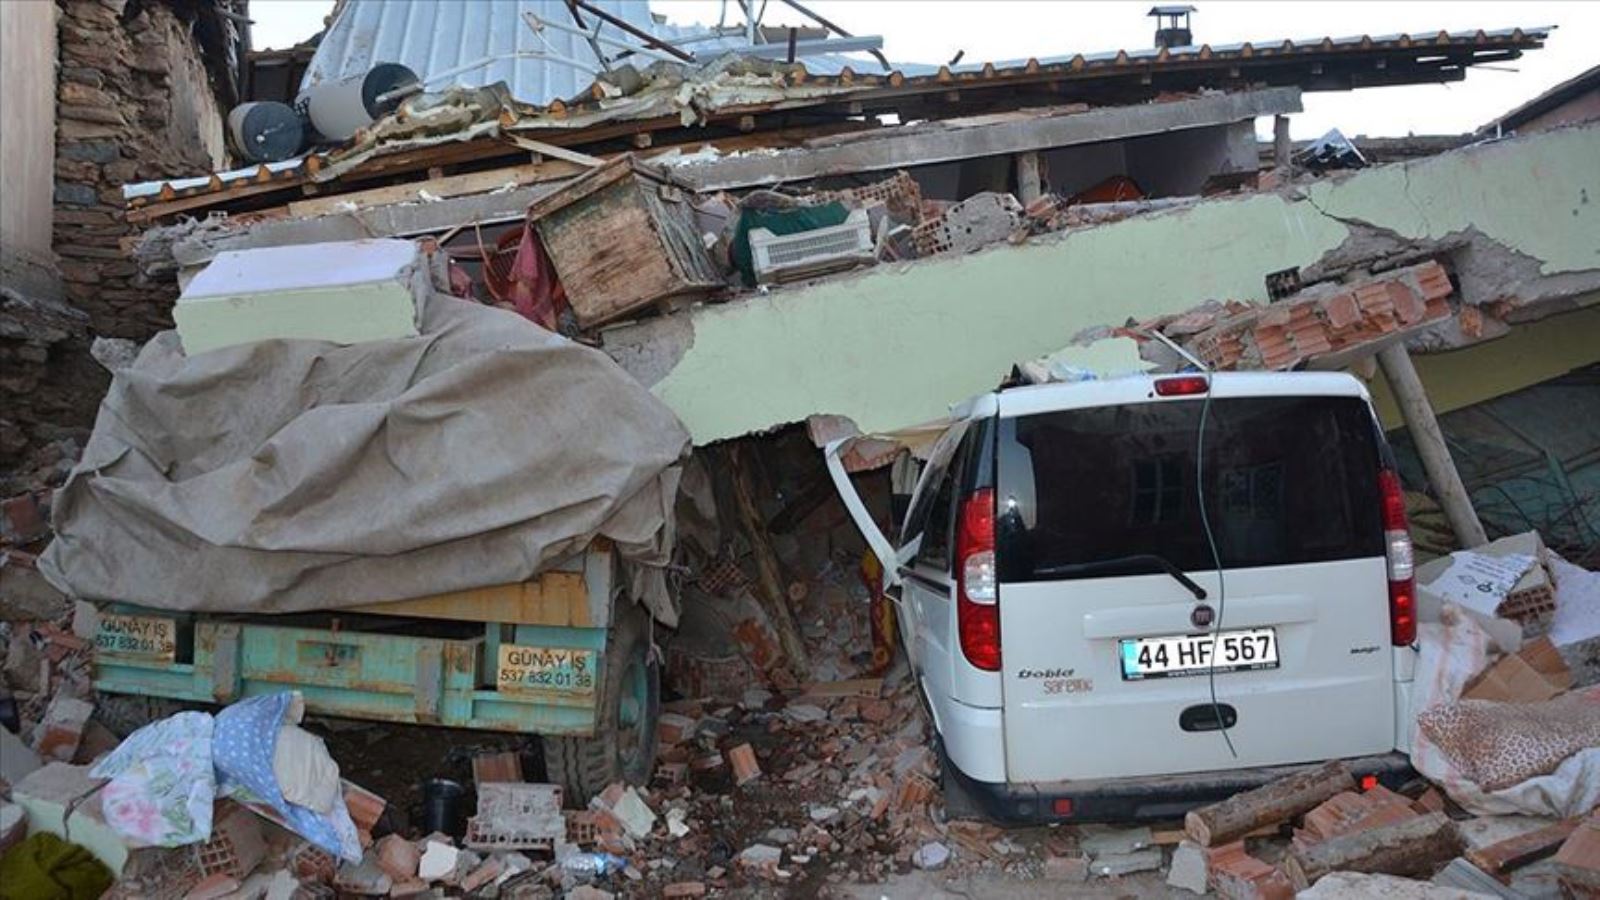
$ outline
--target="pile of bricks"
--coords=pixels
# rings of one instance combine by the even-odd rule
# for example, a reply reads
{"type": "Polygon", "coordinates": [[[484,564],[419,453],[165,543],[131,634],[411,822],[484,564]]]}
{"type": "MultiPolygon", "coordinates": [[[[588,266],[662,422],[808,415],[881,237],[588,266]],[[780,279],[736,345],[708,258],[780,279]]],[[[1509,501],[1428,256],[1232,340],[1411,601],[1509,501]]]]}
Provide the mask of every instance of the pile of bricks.
{"type": "Polygon", "coordinates": [[[1175,855],[1168,883],[1199,893],[1209,890],[1228,900],[1258,900],[1293,897],[1333,871],[1428,878],[1461,855],[1466,843],[1456,825],[1443,811],[1443,797],[1433,788],[1412,800],[1368,779],[1360,785],[1341,763],[1330,763],[1191,812],[1186,821],[1186,839],[1175,855]],[[1252,851],[1252,842],[1278,858],[1252,851]],[[1285,831],[1292,835],[1285,847],[1279,838],[1285,831]]]}
{"type": "Polygon", "coordinates": [[[1432,261],[1379,274],[1355,283],[1320,283],[1265,306],[1231,302],[1145,323],[1140,329],[1154,328],[1175,339],[1215,370],[1263,369],[1284,370],[1375,347],[1380,342],[1449,318],[1452,312],[1448,300],[1454,289],[1442,265],[1432,261]]]}

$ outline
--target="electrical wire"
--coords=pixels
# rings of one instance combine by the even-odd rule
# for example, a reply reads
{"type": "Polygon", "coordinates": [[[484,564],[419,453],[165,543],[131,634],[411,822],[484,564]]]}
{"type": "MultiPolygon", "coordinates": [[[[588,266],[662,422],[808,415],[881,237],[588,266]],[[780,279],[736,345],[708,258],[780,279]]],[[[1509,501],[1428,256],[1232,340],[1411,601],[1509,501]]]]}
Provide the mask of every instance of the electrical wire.
{"type": "Polygon", "coordinates": [[[1219,730],[1232,757],[1237,759],[1238,754],[1229,734],[1216,691],[1216,662],[1219,652],[1219,643],[1225,615],[1226,591],[1225,575],[1218,546],[1212,530],[1206,505],[1204,482],[1204,448],[1206,427],[1213,396],[1213,375],[1208,374],[1205,395],[1201,410],[1196,442],[1196,486],[1200,517],[1216,570],[1218,581],[1218,594],[1217,611],[1212,634],[1212,647],[1207,673],[1210,700],[1219,730]]]}

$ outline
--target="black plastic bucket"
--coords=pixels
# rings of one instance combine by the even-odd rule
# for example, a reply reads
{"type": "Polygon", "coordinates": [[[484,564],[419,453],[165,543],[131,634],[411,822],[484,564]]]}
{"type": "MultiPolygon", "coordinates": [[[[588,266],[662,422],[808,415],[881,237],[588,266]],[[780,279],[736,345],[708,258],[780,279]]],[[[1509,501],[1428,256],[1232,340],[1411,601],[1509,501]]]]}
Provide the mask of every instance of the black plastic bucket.
{"type": "Polygon", "coordinates": [[[458,838],[463,837],[465,832],[465,808],[466,790],[462,785],[452,780],[437,778],[424,782],[422,790],[422,830],[424,834],[438,832],[458,838]]]}

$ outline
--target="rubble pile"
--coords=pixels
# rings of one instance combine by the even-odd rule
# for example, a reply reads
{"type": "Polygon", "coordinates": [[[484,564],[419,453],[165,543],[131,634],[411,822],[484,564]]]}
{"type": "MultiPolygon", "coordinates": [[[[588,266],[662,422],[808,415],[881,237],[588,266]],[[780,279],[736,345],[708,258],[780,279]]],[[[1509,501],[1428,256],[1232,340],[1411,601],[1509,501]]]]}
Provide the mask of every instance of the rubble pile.
{"type": "Polygon", "coordinates": [[[96,702],[92,682],[92,653],[97,621],[93,606],[73,603],[42,578],[36,566],[37,552],[50,538],[49,511],[54,492],[46,489],[18,495],[0,503],[0,675],[0,725],[11,733],[6,736],[48,760],[85,761],[115,745],[117,739],[102,723],[91,718],[96,702]]]}

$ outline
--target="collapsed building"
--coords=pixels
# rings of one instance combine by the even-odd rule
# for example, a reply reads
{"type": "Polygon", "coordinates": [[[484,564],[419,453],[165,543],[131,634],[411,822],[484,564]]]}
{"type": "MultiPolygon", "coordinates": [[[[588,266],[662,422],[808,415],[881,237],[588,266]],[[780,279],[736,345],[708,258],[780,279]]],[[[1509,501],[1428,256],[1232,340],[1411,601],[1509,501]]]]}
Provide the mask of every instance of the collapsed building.
{"type": "MultiPolygon", "coordinates": [[[[423,246],[436,285],[601,350],[677,415],[694,447],[679,502],[682,614],[665,648],[669,681],[684,698],[747,699],[750,687],[789,692],[883,673],[894,653],[866,551],[824,472],[818,447],[852,437],[844,457],[879,519],[889,520],[929,436],[953,402],[1012,380],[1077,379],[1181,365],[1180,350],[1214,370],[1345,369],[1366,380],[1398,448],[1419,545],[1437,555],[1535,529],[1570,562],[1593,566],[1599,541],[1600,266],[1594,209],[1600,136],[1582,79],[1471,136],[1407,142],[1289,141],[1287,124],[1308,92],[1458,81],[1471,69],[1540,49],[1550,31],[1536,28],[1207,44],[1169,35],[1153,47],[1004,62],[902,67],[859,54],[878,45],[832,26],[673,31],[635,3],[416,4],[402,17],[374,0],[347,0],[314,45],[252,57],[238,99],[259,103],[364,81],[383,64],[405,67],[420,85],[350,112],[360,123],[341,139],[304,139],[280,158],[241,166],[241,149],[127,171],[118,189],[58,221],[119,245],[62,274],[114,310],[90,310],[56,359],[85,363],[90,334],[142,340],[172,319],[201,321],[203,301],[232,298],[201,278],[226,253],[361,241],[402,238],[423,246]],[[538,37],[533,59],[493,42],[523,31],[538,37]],[[1255,123],[1270,116],[1277,140],[1260,147],[1255,123]],[[595,76],[560,61],[589,53],[595,76]]],[[[273,335],[351,342],[387,335],[385,321],[329,290],[273,335]]],[[[933,789],[920,756],[869,796],[916,809],[933,789]]],[[[885,716],[919,742],[910,693],[888,710],[866,696],[842,701],[862,718],[885,716]]],[[[14,507],[42,535],[43,491],[14,507]]],[[[27,554],[12,555],[13,585],[27,554]]]]}
{"type": "MultiPolygon", "coordinates": [[[[1596,272],[1587,197],[1597,133],[1591,125],[1494,140],[1374,166],[1292,145],[1282,124],[1309,91],[1459,80],[1469,68],[1538,48],[1545,30],[1515,30],[1169,46],[993,64],[887,68],[826,53],[787,61],[748,55],[615,66],[570,96],[519,71],[502,83],[412,98],[344,143],[277,163],[125,187],[129,219],[151,227],[138,254],[148,276],[186,279],[222,251],[387,236],[435,238],[477,297],[533,309],[503,272],[544,257],[527,282],[547,305],[550,278],[564,289],[562,318],[542,306],[549,325],[601,347],[677,412],[709,460],[739,443],[759,455],[861,433],[853,468],[882,470],[917,427],[940,418],[951,401],[992,388],[1017,362],[1039,358],[1125,370],[1147,365],[1158,330],[1218,368],[1349,368],[1372,384],[1387,426],[1443,436],[1420,447],[1401,439],[1419,519],[1436,523],[1424,543],[1438,551],[1535,526],[1580,555],[1594,545],[1592,436],[1527,422],[1540,404],[1564,402],[1594,378],[1596,272]],[[820,260],[768,274],[739,259],[738,213],[761,208],[768,218],[832,202],[871,216],[856,238],[841,220],[820,260]],[[1466,441],[1502,450],[1463,476],[1448,452],[1466,441]],[[1262,168],[1254,122],[1270,115],[1281,127],[1268,167],[1262,168]],[[613,245],[616,258],[578,260],[594,247],[613,245]],[[1395,272],[1425,272],[1426,283],[1393,279],[1395,272]],[[652,191],[672,202],[634,208],[652,191]]],[[[758,518],[791,527],[816,512],[850,544],[817,462],[799,453],[791,466],[759,464],[758,518]]],[[[401,23],[354,3],[307,61],[307,83],[372,63],[351,45],[410,47],[404,29],[431,27],[426,16],[401,23]]],[[[434,51],[428,58],[400,60],[446,74],[476,61],[434,51]]]]}

